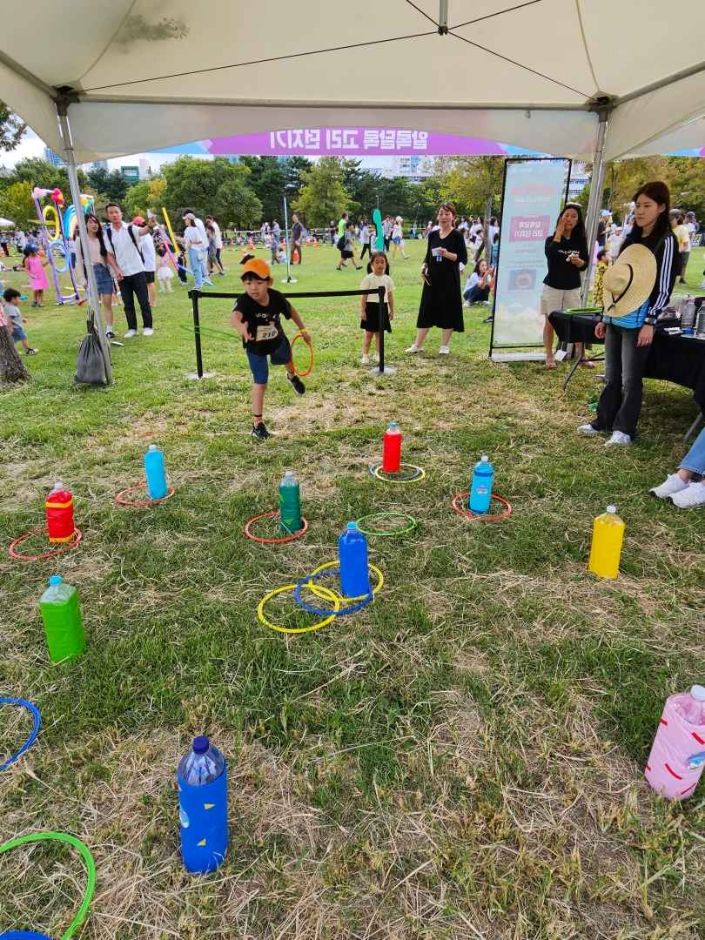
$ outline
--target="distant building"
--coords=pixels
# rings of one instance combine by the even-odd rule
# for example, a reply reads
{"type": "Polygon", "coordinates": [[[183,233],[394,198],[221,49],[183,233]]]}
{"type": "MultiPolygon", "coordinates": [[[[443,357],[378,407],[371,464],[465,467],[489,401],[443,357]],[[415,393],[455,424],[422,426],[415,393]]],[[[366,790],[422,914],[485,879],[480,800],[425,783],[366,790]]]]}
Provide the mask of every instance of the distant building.
{"type": "Polygon", "coordinates": [[[47,146],[44,150],[44,159],[53,166],[58,168],[65,167],[66,163],[62,157],[50,148],[47,146]]]}
{"type": "Polygon", "coordinates": [[[101,169],[108,170],[108,164],[107,160],[98,160],[91,163],[90,168],[92,170],[97,170],[101,169]]]}
{"type": "Polygon", "coordinates": [[[574,162],[572,165],[570,179],[568,189],[568,201],[573,201],[577,199],[590,181],[590,175],[587,171],[584,163],[574,162]]]}
{"type": "Polygon", "coordinates": [[[411,155],[407,156],[398,156],[393,158],[391,168],[385,171],[384,175],[389,178],[398,177],[402,177],[407,179],[411,182],[420,182],[425,179],[433,176],[433,161],[426,156],[411,155]]]}
{"type": "Polygon", "coordinates": [[[145,158],[139,158],[139,179],[141,180],[150,179],[152,176],[152,169],[149,160],[145,158]]]}
{"type": "Polygon", "coordinates": [[[140,170],[139,166],[121,166],[120,171],[123,178],[129,183],[135,183],[139,181],[140,177],[140,170]]]}

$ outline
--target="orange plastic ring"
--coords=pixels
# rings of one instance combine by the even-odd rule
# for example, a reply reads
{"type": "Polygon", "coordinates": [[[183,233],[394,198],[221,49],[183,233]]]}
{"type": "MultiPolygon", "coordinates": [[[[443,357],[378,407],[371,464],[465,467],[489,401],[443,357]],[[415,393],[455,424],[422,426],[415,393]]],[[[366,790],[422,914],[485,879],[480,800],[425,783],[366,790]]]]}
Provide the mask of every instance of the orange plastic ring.
{"type": "Polygon", "coordinates": [[[307,520],[302,516],[302,521],[303,525],[301,529],[287,536],[267,538],[255,535],[252,531],[252,526],[258,521],[265,518],[273,518],[279,516],[279,512],[275,510],[256,515],[247,521],[244,527],[244,533],[245,537],[253,541],[263,544],[281,544],[290,542],[298,539],[304,536],[308,530],[309,524],[307,520]]]}
{"type": "Polygon", "coordinates": [[[173,496],[175,492],[174,487],[169,487],[167,494],[163,498],[155,500],[149,499],[144,500],[130,499],[129,494],[139,491],[146,491],[146,484],[142,482],[124,489],[115,496],[116,505],[126,508],[137,508],[139,509],[150,508],[161,504],[173,496]]]}
{"type": "Polygon", "coordinates": [[[76,527],[70,541],[58,545],[55,549],[35,555],[26,555],[16,551],[19,546],[32,537],[39,534],[46,534],[46,528],[43,526],[39,526],[28,531],[11,542],[8,551],[9,556],[18,560],[27,561],[34,561],[54,557],[65,553],[76,547],[80,542],[82,538],[82,532],[76,527]]]}
{"type": "Polygon", "coordinates": [[[310,375],[313,370],[314,364],[314,352],[312,343],[304,341],[308,347],[309,351],[309,363],[308,368],[304,371],[300,371],[297,369],[293,359],[293,348],[297,340],[302,340],[304,339],[301,332],[297,332],[294,336],[291,343],[291,351],[292,363],[294,366],[294,371],[297,376],[301,378],[304,378],[310,375]]]}
{"type": "Polygon", "coordinates": [[[476,520],[488,522],[495,522],[508,517],[512,514],[512,507],[508,500],[494,492],[492,494],[492,500],[497,501],[505,507],[504,512],[497,514],[480,514],[470,511],[467,507],[467,503],[469,496],[469,491],[462,491],[455,494],[451,502],[452,510],[462,517],[474,521],[476,520]]]}

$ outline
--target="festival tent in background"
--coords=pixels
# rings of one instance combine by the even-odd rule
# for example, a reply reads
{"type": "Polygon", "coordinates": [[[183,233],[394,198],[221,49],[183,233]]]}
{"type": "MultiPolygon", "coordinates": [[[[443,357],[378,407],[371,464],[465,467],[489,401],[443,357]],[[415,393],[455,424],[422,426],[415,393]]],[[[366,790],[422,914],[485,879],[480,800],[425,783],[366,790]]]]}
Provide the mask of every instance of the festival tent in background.
{"type": "MultiPolygon", "coordinates": [[[[230,135],[302,128],[390,128],[475,137],[560,156],[591,160],[595,164],[587,220],[591,232],[596,224],[605,161],[630,154],[653,153],[667,139],[669,152],[703,145],[692,140],[693,124],[705,116],[705,23],[701,0],[681,0],[677,9],[660,0],[462,0],[357,0],[352,15],[343,17],[340,4],[308,0],[286,5],[279,0],[260,0],[255,6],[243,0],[171,0],[165,5],[146,0],[35,0],[31,16],[6,17],[0,39],[0,80],[3,98],[55,151],[65,153],[74,202],[81,198],[74,164],[230,135]]],[[[97,293],[90,277],[91,305],[97,309],[97,293]]],[[[87,235],[79,212],[80,237],[87,235]]]]}

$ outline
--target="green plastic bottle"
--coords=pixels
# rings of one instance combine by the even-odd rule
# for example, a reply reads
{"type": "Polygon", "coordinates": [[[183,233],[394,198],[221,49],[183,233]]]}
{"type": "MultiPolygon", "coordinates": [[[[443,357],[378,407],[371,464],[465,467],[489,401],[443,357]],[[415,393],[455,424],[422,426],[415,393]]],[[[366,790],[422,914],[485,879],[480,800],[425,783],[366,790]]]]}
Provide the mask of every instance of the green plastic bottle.
{"type": "Polygon", "coordinates": [[[79,596],[76,588],[64,582],[62,576],[54,575],[49,578],[49,585],[40,599],[39,604],[44,624],[50,658],[56,663],[78,656],[85,650],[86,642],[79,602],[79,596]]]}
{"type": "Polygon", "coordinates": [[[300,485],[293,470],[286,470],[279,487],[280,503],[280,530],[285,534],[291,534],[300,530],[303,525],[301,514],[300,485]]]}

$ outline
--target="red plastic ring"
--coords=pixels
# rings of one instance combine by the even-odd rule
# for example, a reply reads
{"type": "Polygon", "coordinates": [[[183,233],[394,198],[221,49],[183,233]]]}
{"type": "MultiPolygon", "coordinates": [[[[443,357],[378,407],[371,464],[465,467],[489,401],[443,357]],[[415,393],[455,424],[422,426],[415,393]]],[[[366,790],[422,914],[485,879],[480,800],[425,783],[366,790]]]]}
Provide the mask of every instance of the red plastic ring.
{"type": "Polygon", "coordinates": [[[295,373],[299,378],[304,378],[310,375],[314,367],[314,352],[312,342],[304,340],[304,339],[300,331],[293,338],[291,342],[291,358],[295,373]],[[293,354],[293,348],[298,339],[305,342],[309,350],[309,365],[305,371],[299,371],[294,363],[293,354]]]}
{"type": "Polygon", "coordinates": [[[451,502],[452,510],[462,517],[473,521],[477,520],[487,522],[495,522],[508,517],[512,514],[512,507],[508,500],[494,492],[492,494],[492,500],[497,501],[505,507],[504,512],[497,514],[482,514],[474,513],[467,508],[467,501],[469,497],[469,491],[462,491],[455,494],[451,502]]]}
{"type": "Polygon", "coordinates": [[[160,499],[154,500],[150,499],[142,500],[136,500],[130,499],[128,494],[146,490],[146,484],[142,481],[119,492],[115,497],[115,503],[121,507],[142,509],[157,506],[173,496],[175,492],[174,487],[169,487],[167,495],[160,499]]]}
{"type": "Polygon", "coordinates": [[[304,536],[308,530],[310,523],[302,516],[303,527],[296,532],[284,537],[268,538],[257,536],[252,531],[252,526],[259,520],[266,518],[273,518],[279,516],[279,512],[275,510],[256,515],[247,521],[244,527],[244,533],[245,537],[253,541],[263,544],[282,544],[296,540],[304,536]]]}
{"type": "Polygon", "coordinates": [[[65,553],[76,547],[80,542],[82,538],[82,532],[76,527],[70,541],[58,544],[55,548],[49,551],[35,555],[27,555],[17,552],[16,548],[32,537],[41,533],[46,535],[46,528],[43,526],[39,526],[28,531],[11,542],[8,551],[9,556],[15,559],[25,561],[34,561],[54,557],[65,553]]]}

